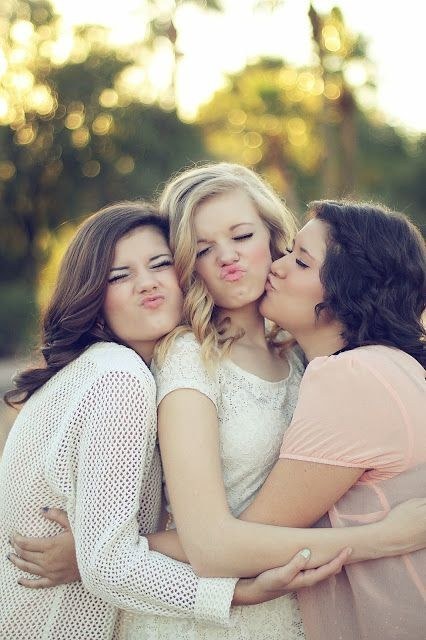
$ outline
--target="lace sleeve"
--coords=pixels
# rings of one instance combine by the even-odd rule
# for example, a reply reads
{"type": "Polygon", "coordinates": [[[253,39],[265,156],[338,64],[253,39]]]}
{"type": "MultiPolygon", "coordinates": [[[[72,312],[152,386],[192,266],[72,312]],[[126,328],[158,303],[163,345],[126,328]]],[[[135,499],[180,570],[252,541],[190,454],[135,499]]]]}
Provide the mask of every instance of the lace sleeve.
{"type": "Polygon", "coordinates": [[[81,434],[74,461],[74,494],[68,508],[76,544],[77,556],[83,585],[90,591],[118,608],[177,617],[194,617],[219,623],[227,624],[235,580],[230,579],[216,580],[198,578],[189,566],[149,550],[146,538],[139,536],[137,519],[141,491],[149,466],[156,438],[156,419],[155,392],[152,380],[142,380],[129,372],[110,371],[98,378],[84,397],[73,417],[73,427],[81,434]]]}
{"type": "Polygon", "coordinates": [[[157,405],[169,393],[178,389],[193,389],[208,397],[217,408],[217,400],[219,392],[216,377],[213,372],[209,372],[201,359],[200,346],[192,333],[188,333],[175,340],[169,351],[165,360],[160,366],[153,364],[151,368],[157,384],[157,405]]]}

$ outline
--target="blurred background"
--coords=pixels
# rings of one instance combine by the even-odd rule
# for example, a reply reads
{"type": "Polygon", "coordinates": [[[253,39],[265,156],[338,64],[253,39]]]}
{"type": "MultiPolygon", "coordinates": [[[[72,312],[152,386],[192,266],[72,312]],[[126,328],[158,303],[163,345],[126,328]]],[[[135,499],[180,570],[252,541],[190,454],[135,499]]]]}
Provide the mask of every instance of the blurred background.
{"type": "MultiPolygon", "coordinates": [[[[418,0],[402,2],[274,0],[121,0],[118,4],[94,0],[0,1],[0,392],[9,387],[11,375],[29,358],[36,341],[38,314],[49,295],[60,257],[76,225],[91,212],[119,198],[153,198],[172,172],[202,160],[230,160],[248,165],[268,179],[301,219],[310,198],[349,196],[383,202],[406,213],[426,232],[426,114],[423,81],[425,8],[418,0]]],[[[0,405],[0,454],[14,413],[0,405]]]]}

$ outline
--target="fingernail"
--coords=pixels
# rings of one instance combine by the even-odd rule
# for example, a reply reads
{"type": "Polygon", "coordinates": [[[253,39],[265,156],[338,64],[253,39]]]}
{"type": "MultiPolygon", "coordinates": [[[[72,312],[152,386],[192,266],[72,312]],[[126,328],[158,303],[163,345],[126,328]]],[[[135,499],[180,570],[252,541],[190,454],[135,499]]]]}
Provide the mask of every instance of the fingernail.
{"type": "Polygon", "coordinates": [[[309,559],[311,555],[311,550],[307,548],[304,548],[299,552],[301,556],[305,558],[305,559],[309,559]]]}
{"type": "Polygon", "coordinates": [[[347,551],[347,555],[350,556],[352,554],[353,550],[352,548],[348,548],[347,551]]]}
{"type": "Polygon", "coordinates": [[[47,512],[49,509],[49,507],[47,506],[43,507],[42,510],[43,512],[47,512]]]}

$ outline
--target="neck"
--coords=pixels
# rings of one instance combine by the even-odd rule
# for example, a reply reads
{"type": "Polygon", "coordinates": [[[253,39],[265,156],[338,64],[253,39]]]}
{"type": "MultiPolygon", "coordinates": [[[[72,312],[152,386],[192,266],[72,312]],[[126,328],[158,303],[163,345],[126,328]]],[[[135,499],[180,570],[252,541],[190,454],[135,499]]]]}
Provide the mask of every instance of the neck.
{"type": "Polygon", "coordinates": [[[341,336],[341,327],[328,327],[328,326],[317,330],[313,333],[309,333],[297,335],[295,331],[292,334],[304,352],[306,357],[309,362],[317,357],[328,356],[345,347],[345,342],[341,336]]]}
{"type": "Polygon", "coordinates": [[[241,330],[245,333],[238,342],[244,344],[263,346],[267,345],[265,334],[265,322],[259,311],[257,301],[241,308],[229,310],[225,309],[220,309],[218,315],[218,322],[226,318],[230,318],[231,324],[225,335],[234,335],[241,330]]]}
{"type": "Polygon", "coordinates": [[[150,342],[140,342],[132,344],[127,345],[139,354],[142,358],[148,367],[150,366],[153,355],[154,350],[157,341],[150,342]]]}

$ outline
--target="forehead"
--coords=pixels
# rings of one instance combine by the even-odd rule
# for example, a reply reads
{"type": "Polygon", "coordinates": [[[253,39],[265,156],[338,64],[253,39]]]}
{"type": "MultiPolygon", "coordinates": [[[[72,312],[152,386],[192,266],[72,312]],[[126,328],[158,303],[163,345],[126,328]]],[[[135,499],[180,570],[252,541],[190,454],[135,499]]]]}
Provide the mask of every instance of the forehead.
{"type": "Polygon", "coordinates": [[[313,218],[297,233],[296,240],[297,245],[304,248],[317,259],[323,261],[325,257],[326,253],[328,233],[327,226],[323,221],[313,218]]]}
{"type": "Polygon", "coordinates": [[[151,254],[159,249],[163,251],[169,250],[168,244],[161,230],[156,227],[151,225],[141,226],[134,229],[119,239],[115,246],[115,257],[128,253],[136,252],[139,254],[151,254]]]}
{"type": "Polygon", "coordinates": [[[249,195],[242,190],[238,189],[213,196],[198,206],[195,213],[194,222],[197,235],[215,231],[245,222],[253,224],[261,221],[255,205],[249,195]]]}

